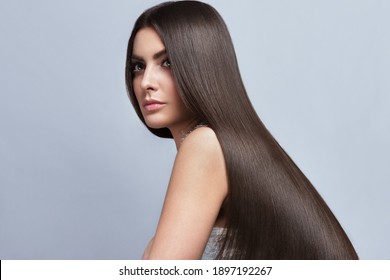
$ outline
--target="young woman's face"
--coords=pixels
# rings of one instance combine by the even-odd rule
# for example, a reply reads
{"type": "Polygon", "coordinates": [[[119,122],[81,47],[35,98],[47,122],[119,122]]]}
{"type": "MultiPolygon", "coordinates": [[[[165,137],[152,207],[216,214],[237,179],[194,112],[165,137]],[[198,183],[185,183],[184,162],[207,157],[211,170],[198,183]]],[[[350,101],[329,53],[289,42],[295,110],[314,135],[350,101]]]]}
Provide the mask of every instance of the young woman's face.
{"type": "Polygon", "coordinates": [[[178,94],[174,80],[171,72],[169,59],[166,54],[165,47],[157,33],[151,28],[143,28],[138,31],[134,40],[131,62],[131,70],[133,74],[133,88],[143,116],[147,125],[151,128],[157,129],[166,127],[170,129],[179,129],[186,126],[194,119],[192,113],[185,106],[178,94]]]}

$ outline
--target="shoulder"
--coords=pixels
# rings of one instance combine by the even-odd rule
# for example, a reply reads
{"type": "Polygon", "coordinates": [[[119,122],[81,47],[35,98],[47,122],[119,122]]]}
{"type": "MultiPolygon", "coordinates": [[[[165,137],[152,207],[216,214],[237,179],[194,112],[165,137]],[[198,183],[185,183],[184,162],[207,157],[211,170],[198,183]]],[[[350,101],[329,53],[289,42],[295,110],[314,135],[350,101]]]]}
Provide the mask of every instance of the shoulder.
{"type": "Polygon", "coordinates": [[[189,134],[183,141],[178,151],[178,155],[183,154],[197,156],[200,152],[202,155],[215,156],[223,156],[221,147],[216,134],[211,128],[204,126],[196,129],[189,134]]]}
{"type": "Polygon", "coordinates": [[[180,184],[174,184],[173,188],[177,187],[182,188],[188,187],[187,191],[194,191],[193,186],[197,186],[197,190],[202,189],[206,192],[213,191],[224,197],[227,193],[227,175],[225,161],[222,149],[215,133],[210,127],[199,127],[190,133],[184,140],[181,145],[177,154],[172,173],[172,183],[180,181],[180,184]]]}
{"type": "Polygon", "coordinates": [[[179,188],[183,190],[187,189],[190,192],[194,191],[193,186],[197,186],[197,191],[202,189],[206,192],[212,191],[218,193],[224,197],[227,193],[227,175],[224,155],[216,134],[210,127],[199,127],[193,131],[183,140],[176,157],[171,176],[171,183],[169,187],[173,189],[179,188]]]}

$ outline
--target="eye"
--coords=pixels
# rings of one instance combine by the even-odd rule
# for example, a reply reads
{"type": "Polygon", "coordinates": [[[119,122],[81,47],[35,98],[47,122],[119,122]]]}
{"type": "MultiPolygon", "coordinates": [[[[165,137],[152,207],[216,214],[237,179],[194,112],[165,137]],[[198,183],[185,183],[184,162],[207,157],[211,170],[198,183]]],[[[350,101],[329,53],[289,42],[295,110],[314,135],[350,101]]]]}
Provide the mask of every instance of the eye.
{"type": "Polygon", "coordinates": [[[132,73],[136,73],[144,70],[145,67],[144,66],[142,63],[136,62],[138,63],[133,63],[131,66],[131,71],[132,73]]]}
{"type": "Polygon", "coordinates": [[[162,66],[165,67],[170,68],[171,66],[171,64],[169,60],[167,59],[162,62],[162,66]]]}

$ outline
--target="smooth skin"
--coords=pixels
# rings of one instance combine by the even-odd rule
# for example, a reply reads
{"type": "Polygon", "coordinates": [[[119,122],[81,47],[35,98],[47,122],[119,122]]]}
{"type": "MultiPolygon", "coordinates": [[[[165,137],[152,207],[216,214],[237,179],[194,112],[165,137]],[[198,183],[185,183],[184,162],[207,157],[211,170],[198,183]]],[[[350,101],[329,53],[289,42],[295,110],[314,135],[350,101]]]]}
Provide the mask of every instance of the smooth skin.
{"type": "Polygon", "coordinates": [[[160,128],[167,127],[171,131],[178,151],[176,156],[161,215],[154,238],[150,241],[143,255],[143,259],[200,259],[205,248],[213,226],[224,226],[224,217],[217,218],[224,200],[227,196],[228,186],[225,163],[221,147],[214,131],[207,127],[199,127],[192,132],[182,141],[182,131],[188,131],[196,125],[194,116],[184,105],[177,92],[175,83],[170,70],[170,62],[164,51],[165,47],[157,33],[152,28],[142,28],[136,35],[133,47],[132,67],[134,76],[133,83],[133,88],[144,118],[147,125],[153,128],[160,128]],[[164,106],[157,110],[149,111],[142,105],[145,99],[153,99],[163,102],[164,106]]]}

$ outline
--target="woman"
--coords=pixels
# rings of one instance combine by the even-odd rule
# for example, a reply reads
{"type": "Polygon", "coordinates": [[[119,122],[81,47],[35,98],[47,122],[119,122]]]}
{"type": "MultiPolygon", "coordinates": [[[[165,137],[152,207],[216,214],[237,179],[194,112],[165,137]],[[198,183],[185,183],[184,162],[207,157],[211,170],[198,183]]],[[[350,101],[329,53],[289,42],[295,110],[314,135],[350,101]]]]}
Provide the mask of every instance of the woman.
{"type": "Polygon", "coordinates": [[[260,120],[250,102],[241,79],[232,42],[227,27],[215,9],[208,5],[197,1],[180,1],[160,4],[145,11],[137,20],[129,40],[126,65],[126,82],[130,99],[140,119],[152,133],[160,137],[173,138],[178,150],[162,211],[155,236],[145,250],[143,259],[358,259],[357,254],[344,231],[326,204],[309,181],[275,140],[260,120]]]}

